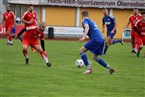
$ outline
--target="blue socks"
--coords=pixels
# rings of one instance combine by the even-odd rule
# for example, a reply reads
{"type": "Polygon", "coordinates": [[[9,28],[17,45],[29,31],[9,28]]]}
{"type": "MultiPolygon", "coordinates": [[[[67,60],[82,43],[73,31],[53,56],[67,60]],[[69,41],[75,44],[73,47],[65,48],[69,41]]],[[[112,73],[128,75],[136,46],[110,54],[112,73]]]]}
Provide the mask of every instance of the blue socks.
{"type": "Polygon", "coordinates": [[[119,42],[121,43],[122,39],[118,40],[113,40],[112,44],[115,44],[119,42]]]}
{"type": "Polygon", "coordinates": [[[109,47],[110,46],[105,46],[104,52],[104,56],[105,55],[109,47]]]}
{"type": "MultiPolygon", "coordinates": [[[[122,41],[122,39],[118,40],[113,40],[112,44],[115,44],[119,42],[120,44],[122,41]]],[[[104,49],[104,55],[105,55],[109,47],[109,46],[106,45],[104,49]]]]}
{"type": "Polygon", "coordinates": [[[105,61],[100,58],[97,58],[96,61],[97,62],[104,67],[110,69],[110,66],[108,65],[107,64],[105,61]]]}
{"type": "Polygon", "coordinates": [[[85,53],[80,53],[80,55],[84,63],[88,68],[89,64],[87,57],[85,53]]]}

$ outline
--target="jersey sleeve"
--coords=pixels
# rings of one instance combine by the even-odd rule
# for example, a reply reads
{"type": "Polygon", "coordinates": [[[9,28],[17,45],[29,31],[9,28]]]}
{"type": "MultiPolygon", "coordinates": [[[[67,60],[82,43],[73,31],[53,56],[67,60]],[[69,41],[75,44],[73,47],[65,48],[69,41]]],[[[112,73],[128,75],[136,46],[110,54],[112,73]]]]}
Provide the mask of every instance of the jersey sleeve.
{"type": "Polygon", "coordinates": [[[82,21],[82,25],[85,29],[85,25],[88,24],[88,21],[84,20],[82,21]]]}
{"type": "Polygon", "coordinates": [[[14,13],[15,12],[11,12],[15,20],[16,17],[14,13]]]}
{"type": "Polygon", "coordinates": [[[44,32],[41,32],[40,39],[40,40],[44,40],[44,32]]]}
{"type": "Polygon", "coordinates": [[[25,17],[27,13],[26,11],[22,16],[21,19],[25,19],[25,17]]]}
{"type": "Polygon", "coordinates": [[[112,20],[115,25],[116,22],[116,18],[113,16],[111,16],[112,20]]]}
{"type": "Polygon", "coordinates": [[[37,14],[37,12],[35,12],[35,20],[38,21],[37,14]]]}

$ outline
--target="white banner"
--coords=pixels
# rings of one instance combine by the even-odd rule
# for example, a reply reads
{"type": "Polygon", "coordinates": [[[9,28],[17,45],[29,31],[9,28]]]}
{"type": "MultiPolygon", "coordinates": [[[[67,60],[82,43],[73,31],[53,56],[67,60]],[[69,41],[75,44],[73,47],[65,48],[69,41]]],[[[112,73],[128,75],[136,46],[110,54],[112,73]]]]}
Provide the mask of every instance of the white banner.
{"type": "MultiPolygon", "coordinates": [[[[54,36],[57,37],[55,36],[60,36],[73,37],[81,37],[83,34],[83,28],[81,27],[53,27],[54,29],[54,36]]],[[[48,29],[50,26],[46,28],[44,32],[46,33],[44,34],[48,34],[49,33],[48,29]]]]}

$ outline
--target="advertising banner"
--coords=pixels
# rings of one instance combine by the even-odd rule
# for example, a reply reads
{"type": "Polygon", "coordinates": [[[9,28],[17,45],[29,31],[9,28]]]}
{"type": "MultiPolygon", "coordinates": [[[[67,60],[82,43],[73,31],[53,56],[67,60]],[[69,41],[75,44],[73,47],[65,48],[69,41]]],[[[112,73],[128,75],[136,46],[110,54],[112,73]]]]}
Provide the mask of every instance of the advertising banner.
{"type": "Polygon", "coordinates": [[[136,8],[141,9],[145,9],[145,0],[8,0],[9,3],[22,4],[28,4],[43,5],[61,6],[77,7],[89,7],[104,8],[104,7],[107,8],[114,8],[125,9],[125,8],[129,9],[136,8]]]}

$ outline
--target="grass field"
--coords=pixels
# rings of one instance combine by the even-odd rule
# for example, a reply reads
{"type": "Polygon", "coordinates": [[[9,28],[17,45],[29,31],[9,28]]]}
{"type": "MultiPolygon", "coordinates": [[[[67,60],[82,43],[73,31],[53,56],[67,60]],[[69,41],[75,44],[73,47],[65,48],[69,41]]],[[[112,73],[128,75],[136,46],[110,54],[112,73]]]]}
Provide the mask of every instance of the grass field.
{"type": "Polygon", "coordinates": [[[110,75],[106,69],[101,67],[100,65],[92,60],[92,56],[90,52],[87,53],[89,59],[92,63],[93,73],[94,74],[86,75],[81,74],[85,71],[85,67],[77,68],[74,63],[76,59],[80,58],[79,56],[78,49],[85,43],[80,43],[76,41],[60,41],[50,40],[46,41],[46,51],[49,57],[49,59],[54,65],[50,68],[47,67],[41,57],[38,53],[32,53],[29,49],[29,55],[30,61],[29,65],[25,65],[24,58],[21,49],[21,44],[19,40],[14,40],[14,46],[6,46],[6,39],[0,39],[0,82],[1,80],[0,87],[0,97],[145,97],[145,58],[143,58],[143,52],[142,50],[140,58],[136,58],[135,54],[131,54],[131,47],[129,43],[125,43],[123,46],[119,44],[114,45],[110,46],[106,56],[101,56],[105,61],[113,67],[117,69],[117,72],[112,75],[110,75]]]}

